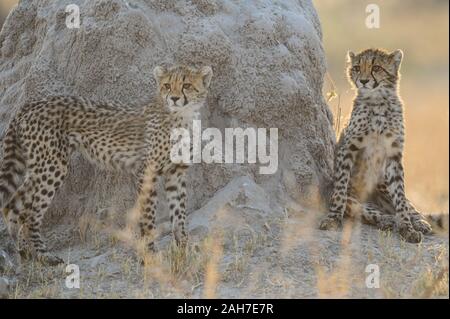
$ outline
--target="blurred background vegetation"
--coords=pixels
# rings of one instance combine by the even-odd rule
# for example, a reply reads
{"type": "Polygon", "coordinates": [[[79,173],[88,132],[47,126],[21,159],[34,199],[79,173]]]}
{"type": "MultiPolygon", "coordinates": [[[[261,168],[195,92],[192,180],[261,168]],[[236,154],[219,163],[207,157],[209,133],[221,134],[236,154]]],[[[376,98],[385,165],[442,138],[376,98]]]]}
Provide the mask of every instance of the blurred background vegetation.
{"type": "MultiPolygon", "coordinates": [[[[421,209],[428,212],[448,212],[449,194],[449,85],[448,80],[449,72],[448,39],[449,33],[448,0],[313,0],[322,24],[324,45],[328,63],[329,75],[325,78],[324,95],[334,91],[339,96],[329,101],[329,106],[335,114],[335,119],[342,118],[342,123],[347,119],[351,109],[351,101],[354,93],[345,79],[346,55],[347,50],[357,51],[370,47],[381,47],[391,50],[399,48],[403,50],[405,55],[402,67],[402,80],[401,91],[405,106],[407,133],[405,156],[407,191],[411,200],[421,209]],[[380,12],[380,29],[368,29],[365,24],[367,14],[365,11],[367,4],[379,4],[380,12]]],[[[0,26],[13,5],[18,0],[0,0],[0,26]]]]}
{"type": "Polygon", "coordinates": [[[0,26],[2,26],[5,19],[10,10],[18,1],[16,0],[0,0],[0,26]]]}

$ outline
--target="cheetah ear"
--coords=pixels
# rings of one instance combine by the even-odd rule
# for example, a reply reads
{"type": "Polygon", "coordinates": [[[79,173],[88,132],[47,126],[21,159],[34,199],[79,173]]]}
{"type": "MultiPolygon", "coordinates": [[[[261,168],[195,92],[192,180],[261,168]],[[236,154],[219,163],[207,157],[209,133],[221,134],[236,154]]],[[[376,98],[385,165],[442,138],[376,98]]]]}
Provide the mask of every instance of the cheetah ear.
{"type": "Polygon", "coordinates": [[[350,63],[351,63],[355,56],[355,55],[352,51],[348,51],[347,54],[347,62],[350,63]]]}
{"type": "Polygon", "coordinates": [[[153,71],[153,73],[154,77],[158,84],[162,76],[166,73],[166,69],[164,67],[160,66],[156,66],[153,71]]]}
{"type": "Polygon", "coordinates": [[[397,49],[389,55],[392,60],[393,60],[395,64],[397,69],[398,69],[402,61],[403,57],[403,51],[399,49],[397,49]]]}
{"type": "Polygon", "coordinates": [[[209,87],[213,73],[212,68],[209,66],[205,66],[200,69],[200,73],[203,79],[203,83],[205,87],[205,88],[209,88],[209,87]]]}

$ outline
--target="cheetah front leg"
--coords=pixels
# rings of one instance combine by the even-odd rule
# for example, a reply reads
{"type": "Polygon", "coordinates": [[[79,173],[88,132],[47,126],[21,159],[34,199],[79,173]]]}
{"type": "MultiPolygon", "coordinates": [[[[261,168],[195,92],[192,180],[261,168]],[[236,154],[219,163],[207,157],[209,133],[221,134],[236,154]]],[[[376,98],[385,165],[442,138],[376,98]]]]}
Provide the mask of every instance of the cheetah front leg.
{"type": "Polygon", "coordinates": [[[351,171],[353,166],[356,155],[356,153],[359,149],[354,143],[344,143],[338,150],[336,157],[336,164],[334,178],[334,185],[330,205],[330,210],[326,217],[321,222],[319,228],[323,230],[335,229],[341,226],[344,215],[346,209],[348,185],[350,180],[351,171]]]}
{"type": "Polygon", "coordinates": [[[421,242],[422,238],[421,232],[415,230],[411,222],[409,204],[405,196],[404,183],[404,174],[403,167],[401,163],[401,156],[394,156],[389,159],[386,166],[385,177],[385,182],[387,191],[391,199],[396,213],[397,225],[401,236],[407,241],[413,243],[417,243],[421,242]]]}
{"type": "Polygon", "coordinates": [[[419,231],[420,232],[425,235],[430,234],[433,232],[432,226],[430,224],[426,219],[424,215],[420,213],[408,199],[407,200],[407,204],[408,204],[411,222],[415,230],[419,231]]]}
{"type": "Polygon", "coordinates": [[[177,244],[182,247],[186,245],[187,241],[187,236],[185,228],[186,210],[186,203],[187,199],[186,190],[186,166],[182,165],[177,165],[167,172],[166,184],[165,188],[167,197],[169,202],[170,218],[172,225],[172,229],[173,235],[177,244]]]}

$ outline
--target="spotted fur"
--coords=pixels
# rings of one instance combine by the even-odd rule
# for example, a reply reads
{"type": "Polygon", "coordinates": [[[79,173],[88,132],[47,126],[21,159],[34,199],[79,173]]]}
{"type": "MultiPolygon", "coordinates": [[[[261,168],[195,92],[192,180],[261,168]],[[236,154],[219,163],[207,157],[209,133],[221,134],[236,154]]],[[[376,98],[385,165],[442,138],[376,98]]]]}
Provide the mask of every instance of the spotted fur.
{"type": "Polygon", "coordinates": [[[73,152],[77,150],[92,162],[109,169],[130,171],[139,178],[140,192],[137,203],[140,212],[139,225],[141,236],[148,240],[149,249],[153,249],[153,233],[155,226],[155,214],[157,199],[155,184],[159,176],[164,175],[166,179],[166,194],[168,198],[174,236],[178,243],[185,243],[187,238],[185,227],[186,195],[185,164],[174,164],[170,159],[171,141],[169,137],[173,128],[188,127],[192,118],[205,101],[212,74],[210,66],[199,69],[180,66],[169,68],[156,67],[154,71],[159,93],[157,99],[140,110],[119,104],[94,102],[80,97],[58,96],[28,103],[24,106],[10,124],[3,142],[4,157],[0,174],[0,202],[4,218],[10,234],[22,251],[29,251],[33,256],[53,265],[62,261],[48,252],[40,232],[43,217],[55,194],[62,184],[67,173],[69,160],[73,152]],[[30,243],[29,247],[23,247],[26,242],[30,243]]]}
{"type": "Polygon", "coordinates": [[[417,243],[422,240],[422,234],[431,233],[431,226],[406,198],[404,184],[403,156],[404,134],[403,106],[398,91],[400,65],[403,57],[402,51],[398,50],[391,53],[377,49],[369,49],[356,54],[349,52],[348,78],[357,90],[350,121],[342,133],[336,149],[334,183],[328,215],[321,221],[320,228],[325,229],[335,228],[341,224],[345,214],[352,216],[361,214],[363,221],[385,229],[396,229],[407,242],[417,243]]]}

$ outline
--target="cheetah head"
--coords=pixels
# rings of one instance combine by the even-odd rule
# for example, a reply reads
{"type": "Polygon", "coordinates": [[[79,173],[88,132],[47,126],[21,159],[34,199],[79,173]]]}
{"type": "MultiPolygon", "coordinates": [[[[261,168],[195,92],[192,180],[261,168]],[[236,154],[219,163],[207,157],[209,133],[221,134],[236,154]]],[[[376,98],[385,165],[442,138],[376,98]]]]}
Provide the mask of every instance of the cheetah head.
{"type": "Polygon", "coordinates": [[[185,66],[175,66],[168,68],[157,66],[154,70],[154,76],[156,80],[159,93],[166,107],[172,112],[177,112],[187,110],[195,110],[201,107],[205,102],[212,76],[212,70],[210,66],[205,66],[199,69],[185,66]]]}
{"type": "Polygon", "coordinates": [[[397,85],[400,75],[399,71],[401,62],[403,57],[403,53],[400,49],[390,53],[380,49],[368,49],[356,54],[350,51],[348,53],[348,63],[349,65],[347,71],[349,81],[356,87],[358,91],[372,91],[381,88],[395,89],[397,85]]]}

